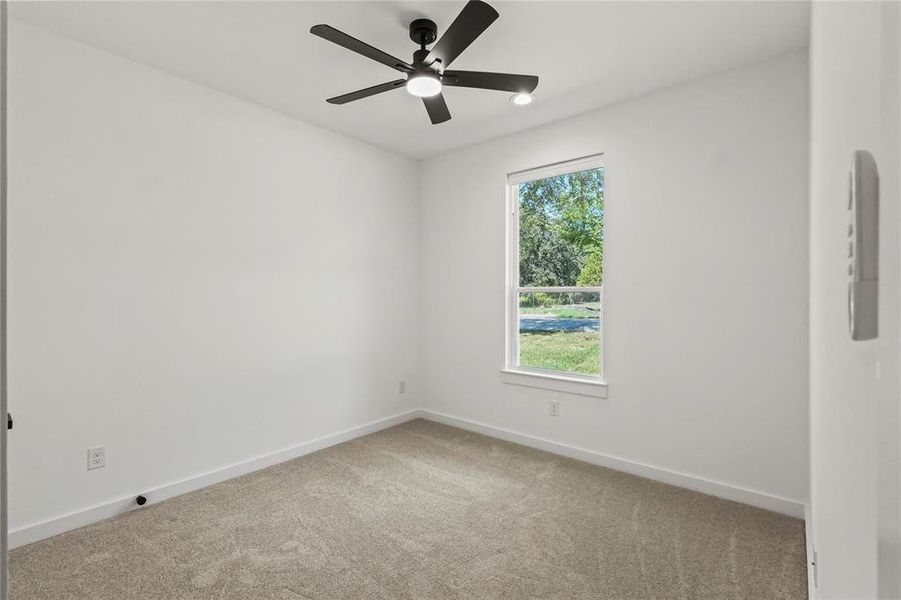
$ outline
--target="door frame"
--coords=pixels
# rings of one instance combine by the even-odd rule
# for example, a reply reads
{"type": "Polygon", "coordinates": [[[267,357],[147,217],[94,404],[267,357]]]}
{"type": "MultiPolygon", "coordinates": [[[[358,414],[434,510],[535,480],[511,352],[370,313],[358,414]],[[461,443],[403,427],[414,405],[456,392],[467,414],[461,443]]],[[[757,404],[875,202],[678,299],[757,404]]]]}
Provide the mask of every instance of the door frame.
{"type": "Polygon", "coordinates": [[[8,522],[7,508],[8,504],[7,485],[7,385],[8,379],[7,362],[7,126],[8,4],[7,0],[0,0],[0,600],[7,600],[8,588],[8,522]]]}

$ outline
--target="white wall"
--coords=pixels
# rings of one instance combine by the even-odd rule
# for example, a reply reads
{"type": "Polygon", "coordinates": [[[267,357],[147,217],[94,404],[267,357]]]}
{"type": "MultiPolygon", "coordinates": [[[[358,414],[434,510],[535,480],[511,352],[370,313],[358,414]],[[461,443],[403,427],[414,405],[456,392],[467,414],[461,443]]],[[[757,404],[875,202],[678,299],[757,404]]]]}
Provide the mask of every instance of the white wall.
{"type": "Polygon", "coordinates": [[[807,500],[807,205],[808,127],[806,55],[796,53],[425,161],[421,173],[421,215],[422,348],[426,409],[800,502],[807,500]],[[507,173],[600,152],[605,154],[607,180],[605,250],[607,399],[596,399],[504,384],[498,375],[504,361],[505,183],[507,173]],[[562,416],[548,416],[548,401],[561,400],[562,416]]]}
{"type": "Polygon", "coordinates": [[[807,111],[806,56],[799,52],[423,162],[419,164],[22,24],[13,24],[11,114],[10,385],[17,425],[10,444],[12,531],[420,406],[433,410],[796,502],[807,501],[807,393],[807,111]],[[606,332],[610,398],[599,400],[501,384],[499,374],[504,354],[504,188],[506,173],[603,151],[607,167],[606,332]],[[109,467],[86,473],[85,449],[107,445],[109,467]],[[548,400],[562,400],[562,417],[547,417],[548,400]],[[407,379],[411,393],[397,395],[397,379],[407,379]]]}
{"type": "Polygon", "coordinates": [[[810,357],[811,435],[811,500],[813,541],[817,551],[818,591],[819,598],[854,598],[899,597],[898,510],[898,428],[899,210],[898,206],[899,142],[899,13],[894,3],[814,2],[812,14],[810,58],[811,82],[811,247],[810,357]],[[847,312],[847,183],[852,151],[865,148],[874,153],[880,170],[881,190],[880,223],[880,317],[879,340],[852,343],[848,334],[847,312]]]}
{"type": "Polygon", "coordinates": [[[17,424],[10,438],[10,526],[13,530],[408,410],[417,405],[415,363],[418,302],[417,163],[16,22],[11,27],[10,136],[10,408],[17,424]],[[105,444],[108,467],[86,472],[86,448],[105,444]],[[409,379],[411,394],[398,395],[397,380],[409,379]]]}

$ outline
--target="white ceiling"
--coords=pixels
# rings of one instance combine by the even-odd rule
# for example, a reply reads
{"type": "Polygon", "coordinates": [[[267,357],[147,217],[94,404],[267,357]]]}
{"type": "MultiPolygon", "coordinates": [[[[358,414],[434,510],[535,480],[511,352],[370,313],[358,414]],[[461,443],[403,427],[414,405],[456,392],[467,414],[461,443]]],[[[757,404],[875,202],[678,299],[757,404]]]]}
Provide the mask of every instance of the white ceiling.
{"type": "Polygon", "coordinates": [[[463,1],[305,2],[14,2],[11,11],[13,17],[303,120],[414,157],[424,157],[555,120],[667,86],[801,48],[807,45],[809,10],[808,2],[553,2],[493,1],[501,17],[453,63],[456,69],[498,71],[539,75],[536,101],[528,107],[515,107],[504,92],[451,88],[444,93],[454,119],[441,125],[431,126],[421,102],[401,89],[339,107],[327,104],[324,98],[398,78],[398,72],[309,34],[310,26],[324,22],[408,61],[416,47],[408,38],[407,25],[412,18],[427,17],[437,22],[440,34],[464,5],[463,1]]]}

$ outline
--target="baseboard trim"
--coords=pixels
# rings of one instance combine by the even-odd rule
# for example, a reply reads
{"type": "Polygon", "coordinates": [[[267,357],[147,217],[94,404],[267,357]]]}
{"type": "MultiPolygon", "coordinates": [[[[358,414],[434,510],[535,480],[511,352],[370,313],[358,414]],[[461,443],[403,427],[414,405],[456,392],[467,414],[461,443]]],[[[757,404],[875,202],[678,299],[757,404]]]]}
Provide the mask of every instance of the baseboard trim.
{"type": "Polygon", "coordinates": [[[812,513],[810,504],[806,503],[804,507],[805,533],[808,582],[808,600],[817,600],[818,596],[817,589],[817,576],[815,563],[816,559],[812,530],[812,513]]]}
{"type": "Polygon", "coordinates": [[[117,499],[9,531],[9,548],[16,548],[125,513],[137,509],[133,499],[140,493],[144,494],[152,504],[271,466],[418,418],[422,418],[620,471],[806,520],[810,539],[808,506],[802,502],[727,484],[692,475],[616,457],[478,422],[424,409],[415,409],[302,443],[280,451],[260,456],[148,490],[141,490],[117,499]]]}
{"type": "Polygon", "coordinates": [[[428,410],[419,410],[419,416],[425,419],[471,431],[605,467],[741,503],[801,519],[805,519],[805,503],[795,500],[715,481],[701,477],[616,457],[478,422],[428,410]]]}
{"type": "Polygon", "coordinates": [[[148,504],[152,504],[271,466],[390,427],[421,417],[421,410],[411,410],[318,438],[272,453],[260,456],[148,490],[140,490],[130,495],[41,522],[28,525],[9,531],[9,548],[16,548],[137,509],[134,499],[138,494],[144,494],[148,499],[148,504]]]}

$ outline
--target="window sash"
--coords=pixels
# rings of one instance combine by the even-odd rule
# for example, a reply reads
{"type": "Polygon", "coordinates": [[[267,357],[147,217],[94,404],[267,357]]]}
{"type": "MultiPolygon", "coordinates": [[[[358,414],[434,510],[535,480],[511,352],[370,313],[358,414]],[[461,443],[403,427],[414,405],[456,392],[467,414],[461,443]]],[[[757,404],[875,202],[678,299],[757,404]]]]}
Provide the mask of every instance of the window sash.
{"type": "Polygon", "coordinates": [[[516,287],[515,290],[518,293],[603,293],[603,286],[591,287],[569,286],[560,286],[558,287],[516,287]]]}
{"type": "Polygon", "coordinates": [[[507,362],[508,368],[529,372],[561,375],[566,377],[596,381],[604,379],[603,322],[604,305],[603,298],[603,286],[595,287],[562,286],[558,287],[517,287],[512,289],[510,307],[509,312],[511,316],[509,340],[510,356],[507,362]],[[601,328],[598,332],[599,342],[601,346],[599,370],[601,375],[590,375],[568,371],[555,370],[521,365],[520,360],[520,339],[519,322],[521,311],[519,304],[520,293],[536,293],[595,293],[599,294],[600,307],[598,317],[601,323],[601,328]]]}
{"type": "Polygon", "coordinates": [[[507,246],[509,252],[507,286],[509,320],[508,325],[506,367],[512,369],[528,372],[556,374],[569,378],[596,381],[606,381],[604,341],[604,299],[603,286],[591,287],[587,286],[533,287],[519,285],[519,185],[525,182],[598,168],[603,168],[602,155],[598,154],[573,160],[556,163],[534,169],[510,173],[507,178],[507,193],[509,205],[509,238],[507,246]],[[519,294],[528,292],[565,293],[593,292],[599,294],[600,306],[601,329],[598,333],[600,340],[600,376],[544,369],[520,365],[519,294]]]}

